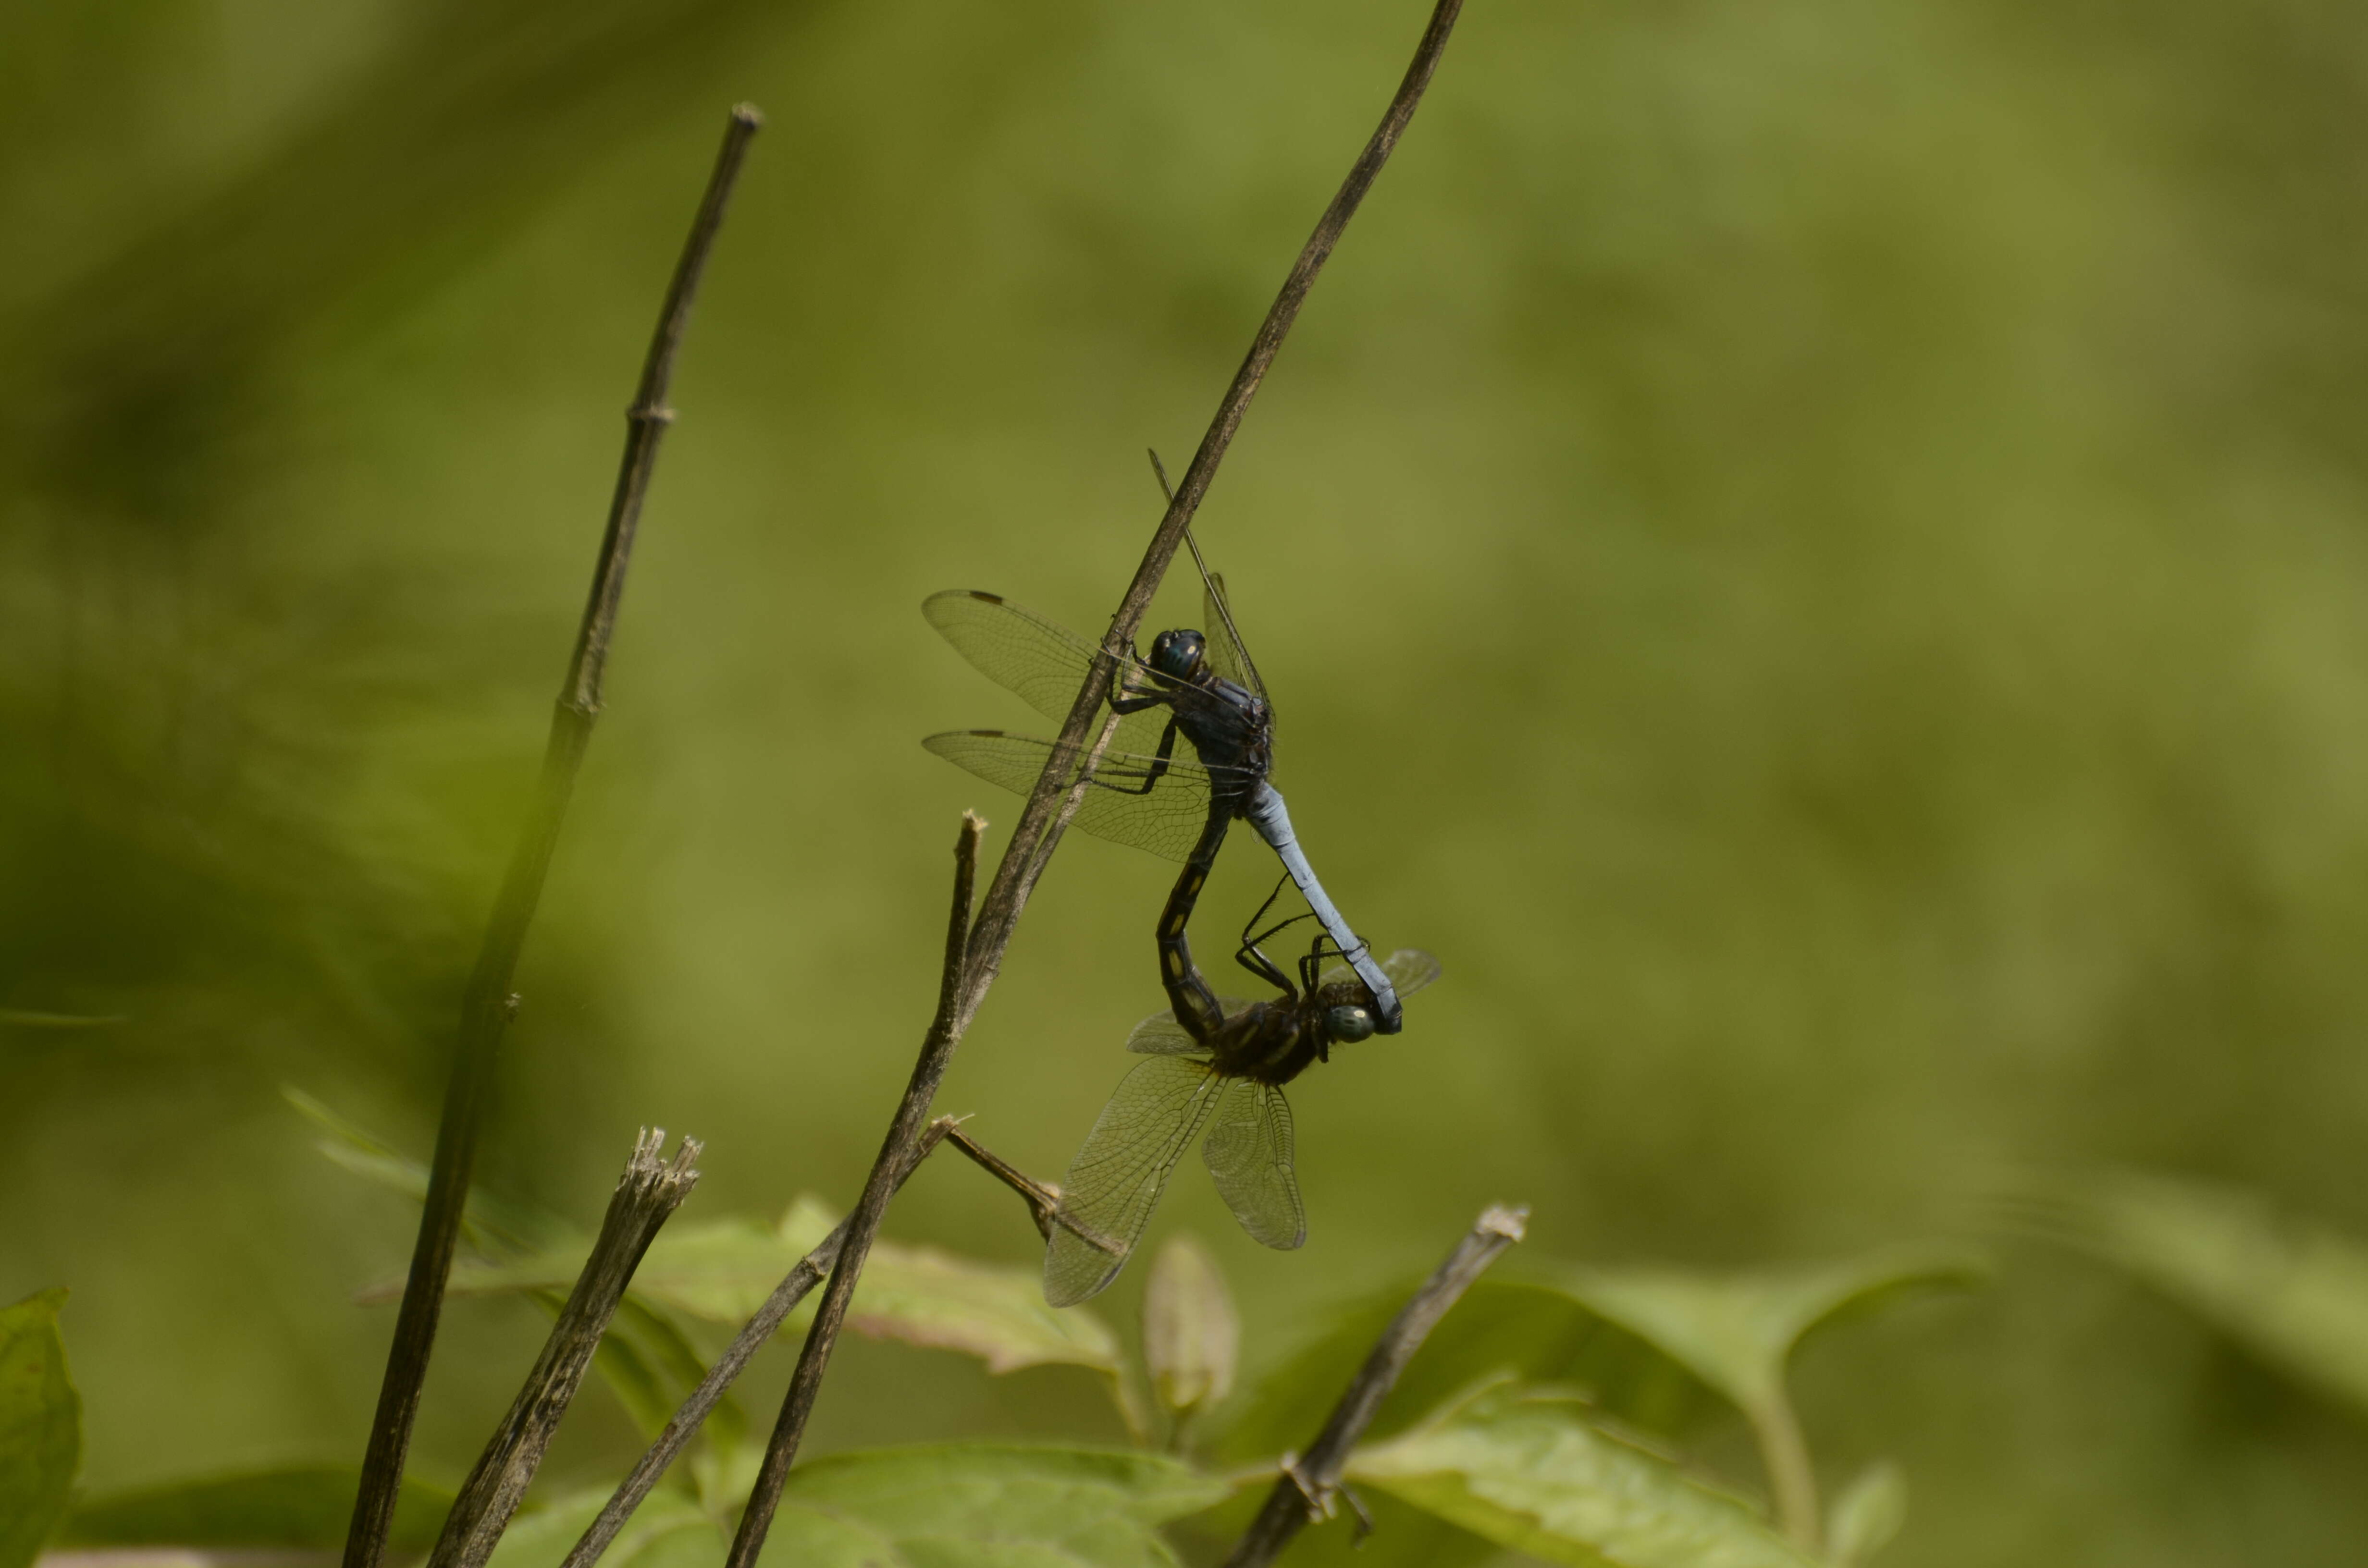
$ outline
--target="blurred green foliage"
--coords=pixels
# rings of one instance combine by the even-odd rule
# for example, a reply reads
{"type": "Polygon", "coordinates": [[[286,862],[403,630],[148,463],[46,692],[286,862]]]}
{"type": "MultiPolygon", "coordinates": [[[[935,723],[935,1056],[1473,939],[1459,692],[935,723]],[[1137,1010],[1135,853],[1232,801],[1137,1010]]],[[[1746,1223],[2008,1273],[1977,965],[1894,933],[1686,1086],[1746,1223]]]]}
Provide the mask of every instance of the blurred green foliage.
{"type": "MultiPolygon", "coordinates": [[[[400,1270],[409,1205],[324,1168],[276,1092],[288,1080],[424,1149],[464,965],[529,783],[613,469],[620,405],[726,102],[769,112],[689,342],[599,734],[524,970],[488,1185],[588,1225],[639,1121],[708,1139],[697,1212],[773,1214],[800,1188],[851,1199],[929,1012],[951,813],[1013,812],[913,744],[930,730],[1023,718],[932,638],[914,608],[933,588],[985,586],[1088,629],[1108,612],[1157,510],[1140,449],[1189,450],[1285,264],[1401,69],[1418,4],[1149,6],[158,1],[0,15],[0,1301],[69,1283],[90,1483],[108,1490],[224,1466],[348,1460],[361,1444],[390,1317],[348,1297],[400,1270]]],[[[1528,1200],[1540,1254],[1747,1269],[1962,1230],[2026,1163],[2132,1162],[2254,1187],[2355,1234],[2368,1230],[2368,12],[2330,4],[1567,5],[1497,0],[1472,9],[1421,116],[1316,292],[1201,515],[1281,712],[1282,779],[1326,885],[1375,938],[1446,960],[1407,1026],[1294,1084],[1309,1246],[1263,1255],[1189,1181],[1159,1220],[1216,1237],[1257,1358],[1322,1325],[1314,1312],[1427,1263],[1488,1199],[1528,1200]]],[[[2283,1564],[2342,1560],[2368,1535],[2368,1437],[2348,1415],[2265,1374],[2206,1324],[2074,1255],[2028,1248],[1970,1302],[1897,1312],[1793,1368],[1799,1414],[1833,1477],[1896,1456],[1916,1502],[1884,1563],[2283,1564]]],[[[1045,880],[943,1103],[1030,1170],[1058,1171],[1120,1072],[1126,1028],[1158,1004],[1148,929],[1169,873],[1148,858],[1080,840],[1045,880]]],[[[953,1356],[851,1345],[818,1412],[817,1450],[928,1437],[1120,1436],[1093,1372],[1042,1368],[995,1381],[953,1356]]],[[[416,1452],[426,1474],[457,1479],[541,1338],[538,1310],[518,1300],[454,1304],[416,1452]]],[[[897,1233],[1023,1262],[1036,1248],[1006,1194],[938,1162],[899,1200],[897,1233]]],[[[552,1483],[612,1472],[635,1438],[623,1411],[590,1399],[552,1455],[552,1483]]],[[[1202,907],[1212,933],[1262,895],[1270,868],[1236,849],[1202,907]]],[[[1741,1421],[1712,1415],[1703,1442],[1748,1456],[1741,1421]]]]}
{"type": "MultiPolygon", "coordinates": [[[[359,1468],[349,1464],[311,1466],[218,1476],[81,1500],[51,1544],[60,1548],[153,1547],[164,1543],[186,1549],[254,1550],[258,1547],[330,1551],[343,1546],[359,1487],[359,1468]]],[[[432,1548],[454,1498],[450,1492],[412,1482],[404,1485],[389,1530],[389,1545],[396,1552],[423,1554],[432,1548]]]]}
{"type": "Polygon", "coordinates": [[[0,1568],[27,1568],[66,1508],[81,1456],[80,1402],[71,1379],[56,1318],[68,1292],[54,1288],[0,1310],[0,1568]]]}

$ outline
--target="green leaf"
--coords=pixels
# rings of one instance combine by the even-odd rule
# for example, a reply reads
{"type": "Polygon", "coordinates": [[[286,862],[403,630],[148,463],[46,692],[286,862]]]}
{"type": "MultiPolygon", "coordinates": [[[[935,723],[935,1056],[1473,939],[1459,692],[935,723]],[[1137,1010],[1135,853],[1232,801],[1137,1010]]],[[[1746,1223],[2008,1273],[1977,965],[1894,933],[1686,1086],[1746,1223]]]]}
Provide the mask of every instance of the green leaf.
{"type": "Polygon", "coordinates": [[[777,1234],[802,1256],[818,1246],[838,1224],[840,1216],[813,1194],[802,1193],[795,1196],[776,1227],[777,1234]]]}
{"type": "MultiPolygon", "coordinates": [[[[671,1312],[629,1295],[621,1301],[596,1353],[596,1366],[644,1438],[655,1437],[706,1373],[706,1364],[671,1312]]],[[[718,1416],[723,1416],[737,1436],[742,1418],[728,1396],[709,1419],[711,1428],[718,1416]]],[[[564,1301],[554,1292],[537,1291],[533,1293],[555,1316],[564,1301]]]]}
{"type": "Polygon", "coordinates": [[[762,1560],[775,1568],[1163,1568],[1177,1562],[1155,1527],[1209,1506],[1227,1495],[1226,1483],[1167,1458],[1135,1452],[980,1443],[937,1445],[831,1456],[793,1470],[762,1560]]]}
{"type": "MultiPolygon", "coordinates": [[[[869,1335],[972,1354],[997,1374],[1036,1365],[1068,1364],[1115,1374],[1121,1361],[1117,1338],[1098,1318],[1075,1309],[1056,1312],[1043,1304],[1038,1268],[976,1262],[934,1249],[879,1242],[873,1248],[850,1307],[849,1326],[869,1335]]],[[[632,1292],[646,1301],[735,1326],[746,1319],[835,1221],[803,1199],[776,1229],[734,1219],[667,1230],[654,1243],[635,1275],[632,1292]]],[[[563,1289],[573,1281],[586,1254],[581,1245],[541,1253],[512,1263],[463,1265],[454,1268],[452,1290],[464,1293],[563,1289]]],[[[784,1324],[784,1334],[802,1333],[815,1303],[812,1295],[784,1324]]]]}
{"type": "Polygon", "coordinates": [[[1588,1310],[1653,1345],[1748,1413],[1782,1402],[1785,1366],[1795,1346],[1811,1329],[1848,1309],[1864,1309],[1910,1290],[1942,1285],[1969,1286],[1986,1278],[1987,1266],[1978,1256],[1961,1249],[1917,1248],[1884,1251],[1844,1263],[1723,1275],[1650,1267],[1615,1269],[1562,1267],[1537,1276],[1588,1310]]]}
{"type": "MultiPolygon", "coordinates": [[[[1586,1387],[1605,1415],[1662,1433],[1677,1435],[1724,1408],[1724,1402],[1668,1355],[1584,1309],[1566,1292],[1531,1281],[1489,1277],[1478,1281],[1430,1335],[1391,1392],[1369,1431],[1372,1438],[1386,1437],[1484,1379],[1511,1369],[1530,1381],[1567,1382],[1586,1387]]],[[[1342,1311],[1326,1332],[1279,1367],[1258,1377],[1223,1416],[1213,1442],[1214,1450],[1235,1463],[1262,1462],[1281,1450],[1304,1447],[1417,1281],[1411,1278],[1376,1291],[1342,1311]]]]}
{"type": "Polygon", "coordinates": [[[1218,1261],[1197,1238],[1181,1233],[1167,1240],[1156,1256],[1147,1277],[1144,1305],[1144,1354],[1156,1397],[1169,1413],[1180,1416],[1224,1400],[1232,1390],[1236,1369],[1240,1326],[1230,1292],[1218,1261]]]}
{"type": "MultiPolygon", "coordinates": [[[[602,1558],[602,1568],[713,1568],[723,1562],[727,1540],[712,1518],[682,1494],[660,1490],[644,1499],[602,1558]]],[[[609,1488],[577,1492],[552,1503],[521,1511],[503,1536],[488,1562],[487,1568],[556,1568],[609,1500],[609,1488]]]]}
{"type": "MultiPolygon", "coordinates": [[[[681,1398],[674,1391],[677,1380],[668,1376],[635,1325],[623,1323],[627,1305],[641,1306],[626,1298],[595,1350],[595,1368],[606,1386],[613,1392],[644,1441],[655,1437],[665,1426],[681,1398]]],[[[562,1303],[554,1292],[535,1291],[532,1297],[556,1314],[562,1303]]],[[[658,1315],[643,1305],[640,1310],[653,1317],[658,1315]]]]}
{"type": "MultiPolygon", "coordinates": [[[[290,1106],[325,1133],[314,1145],[327,1159],[352,1173],[418,1202],[425,1199],[430,1177],[427,1165],[404,1155],[303,1091],[283,1084],[280,1095],[290,1106]]],[[[518,1252],[541,1240],[555,1244],[571,1231],[564,1222],[493,1198],[472,1187],[464,1210],[463,1233],[472,1245],[493,1252],[518,1252]]],[[[401,1292],[399,1282],[388,1290],[370,1293],[391,1299],[401,1292]]],[[[572,1274],[562,1287],[573,1283],[572,1274]]]]}
{"type": "MultiPolygon", "coordinates": [[[[751,1315],[809,1248],[788,1242],[768,1228],[739,1218],[670,1226],[654,1241],[635,1273],[632,1290],[643,1300],[707,1321],[738,1325],[751,1315]]],[[[579,1240],[506,1261],[461,1262],[452,1271],[450,1289],[455,1294],[478,1294],[571,1289],[588,1253],[588,1244],[579,1240]]]]}
{"type": "MultiPolygon", "coordinates": [[[[1172,1460],[1133,1452],[990,1444],[947,1444],[837,1455],[801,1463],[791,1471],[760,1562],[782,1568],[1167,1568],[1176,1561],[1156,1531],[1159,1524],[1207,1507],[1227,1495],[1226,1484],[1172,1460]]],[[[725,1538],[693,1505],[677,1494],[657,1494],[645,1502],[603,1561],[604,1568],[713,1568],[724,1556],[725,1538]]],[[[607,1499],[607,1492],[585,1493],[520,1516],[493,1556],[488,1568],[555,1568],[607,1499]]]]}
{"type": "Polygon", "coordinates": [[[2125,1268],[2212,1323],[2279,1368],[2362,1412],[2368,1412],[2368,1247],[2322,1225],[2275,1212],[2264,1198],[2248,1191],[2125,1171],[2067,1183],[2032,1198],[2032,1214],[2061,1239],[2125,1268]]]}
{"type": "Polygon", "coordinates": [[[31,1562],[65,1509],[81,1455],[81,1404],[70,1375],[56,1317],[69,1292],[55,1289],[36,1294],[0,1312],[0,1568],[23,1568],[31,1562]]]}
{"type": "Polygon", "coordinates": [[[1687,1476],[1671,1462],[1588,1424],[1579,1403],[1566,1395],[1518,1392],[1501,1385],[1454,1404],[1388,1443],[1359,1450],[1349,1467],[1349,1481],[1383,1491],[1505,1548],[1552,1562],[1624,1568],[1814,1568],[1815,1561],[1781,1537],[1741,1501],[1687,1476]]]}
{"type": "MultiPolygon", "coordinates": [[[[645,1438],[655,1437],[706,1374],[706,1365],[672,1313],[629,1295],[622,1300],[596,1353],[596,1365],[645,1438]]],[[[725,1494],[739,1478],[741,1450],[746,1430],[746,1416],[728,1392],[715,1403],[699,1430],[700,1450],[678,1473],[697,1492],[705,1506],[718,1517],[746,1494],[746,1483],[737,1484],[737,1497],[725,1494]]]]}
{"type": "Polygon", "coordinates": [[[1120,1369],[1120,1343],[1101,1321],[1075,1308],[1054,1311],[1043,1302],[1041,1267],[985,1264],[927,1247],[911,1247],[876,1243],[851,1303],[848,1325],[868,1335],[963,1352],[983,1358],[991,1372],[1003,1373],[1035,1365],[1073,1364],[1113,1374],[1120,1369]]]}
{"type": "MultiPolygon", "coordinates": [[[[1526,1560],[1509,1559],[1497,1545],[1373,1487],[1356,1488],[1356,1501],[1374,1528],[1363,1533],[1360,1517],[1344,1500],[1331,1520],[1302,1530],[1281,1561],[1286,1568],[1523,1568],[1526,1560]]],[[[1170,1534],[1189,1562],[1220,1562],[1257,1517],[1273,1485],[1272,1454],[1264,1465],[1242,1471],[1235,1480],[1250,1482],[1224,1504],[1180,1523],[1170,1534]]]]}
{"type": "Polygon", "coordinates": [[[1840,1568],[1857,1568],[1895,1538],[1906,1520],[1907,1494],[1904,1474],[1896,1464],[1883,1460],[1870,1467],[1847,1487],[1834,1504],[1826,1533],[1829,1553],[1840,1568]]]}
{"type": "MultiPolygon", "coordinates": [[[[310,1466],[196,1479],[87,1498],[77,1504],[60,1536],[61,1544],[81,1547],[151,1547],[336,1550],[344,1543],[359,1488],[359,1470],[349,1466],[310,1466]]],[[[398,1499],[389,1544],[400,1551],[425,1551],[432,1546],[453,1500],[452,1493],[414,1479],[405,1481],[398,1499]]]]}

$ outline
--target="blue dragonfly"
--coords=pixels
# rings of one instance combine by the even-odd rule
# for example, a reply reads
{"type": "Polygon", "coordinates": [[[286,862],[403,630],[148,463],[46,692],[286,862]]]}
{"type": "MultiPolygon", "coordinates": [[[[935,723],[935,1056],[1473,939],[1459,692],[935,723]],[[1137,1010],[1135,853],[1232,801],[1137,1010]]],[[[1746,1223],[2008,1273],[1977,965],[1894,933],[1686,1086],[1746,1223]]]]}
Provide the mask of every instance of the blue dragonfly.
{"type": "MultiPolygon", "coordinates": [[[[1232,821],[1244,818],[1275,853],[1330,940],[1368,991],[1375,1033],[1395,1034],[1403,1027],[1402,1006],[1392,981],[1325,892],[1297,839],[1281,793],[1273,787],[1273,708],[1233,622],[1221,580],[1203,569],[1205,630],[1178,629],[1159,632],[1147,660],[1129,648],[1114,674],[1109,704],[1118,724],[1100,751],[1082,746],[1062,759],[1066,777],[1087,783],[1074,824],[1087,832],[1186,863],[1158,923],[1162,979],[1178,1018],[1208,1034],[1224,1027],[1224,1011],[1191,961],[1184,929],[1232,821]],[[1179,755],[1179,735],[1192,755],[1179,755]]],[[[973,665],[1051,719],[1064,719],[1099,651],[1093,642],[994,593],[947,589],[924,601],[924,616],[973,665]]],[[[1057,743],[999,730],[965,730],[928,736],[924,746],[990,782],[1025,795],[1039,778],[1057,743]]]]}

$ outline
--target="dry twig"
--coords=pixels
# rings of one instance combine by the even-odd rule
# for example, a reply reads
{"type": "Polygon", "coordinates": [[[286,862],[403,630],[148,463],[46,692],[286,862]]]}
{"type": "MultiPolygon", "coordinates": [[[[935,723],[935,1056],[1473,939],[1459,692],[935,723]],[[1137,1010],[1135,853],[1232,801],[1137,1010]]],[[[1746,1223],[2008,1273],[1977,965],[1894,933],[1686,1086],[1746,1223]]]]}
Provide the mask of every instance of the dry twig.
{"type": "Polygon", "coordinates": [[[1349,1457],[1396,1380],[1429,1332],[1497,1256],[1522,1237],[1527,1210],[1492,1206],[1394,1318],[1303,1458],[1285,1457],[1282,1472],[1253,1523],[1224,1562],[1224,1568],[1262,1568],[1311,1520],[1330,1517],[1349,1457]]]}
{"type": "Polygon", "coordinates": [[[1018,1194],[1027,1205],[1040,1235],[1049,1243],[1054,1224],[1064,1222],[1059,1214],[1060,1188],[1030,1176],[983,1146],[957,1127],[950,1128],[946,1136],[963,1154],[1018,1194]]]}
{"type": "Polygon", "coordinates": [[[538,1469],[553,1431],[572,1401],[627,1287],[653,1238],[696,1183],[700,1143],[685,1138],[671,1163],[662,1163],[663,1130],[644,1129],[638,1140],[607,1210],[598,1236],[541,1352],[509,1411],[461,1488],[428,1562],[428,1568],[481,1568],[499,1540],[538,1469]]]}
{"type": "Polygon", "coordinates": [[[518,1006],[510,985],[601,701],[604,673],[643,502],[662,437],[672,415],[665,398],[690,307],[748,142],[762,121],[755,108],[745,105],[734,109],[702,200],[665,301],[628,418],[629,433],[587,603],[554,715],[535,800],[505,876],[466,990],[427,1196],[362,1469],[361,1483],[344,1552],[344,1568],[380,1568],[457,1241],[501,1036],[518,1006]]]}
{"type": "MultiPolygon", "coordinates": [[[[606,1551],[643,1501],[693,1439],[737,1377],[837,1261],[852,1217],[840,1222],[787,1274],[679,1407],[564,1560],[562,1568],[589,1568],[606,1551]]],[[[929,1124],[900,1167],[895,1180],[899,1187],[958,1123],[953,1117],[939,1117],[929,1124]]]]}

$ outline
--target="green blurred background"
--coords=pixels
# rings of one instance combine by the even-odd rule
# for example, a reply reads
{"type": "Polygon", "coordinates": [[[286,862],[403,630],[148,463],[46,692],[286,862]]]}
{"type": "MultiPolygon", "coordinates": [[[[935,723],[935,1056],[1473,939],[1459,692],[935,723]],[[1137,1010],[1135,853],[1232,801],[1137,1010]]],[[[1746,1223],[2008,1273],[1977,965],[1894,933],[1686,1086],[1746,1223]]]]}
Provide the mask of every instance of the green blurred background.
{"type": "MultiPolygon", "coordinates": [[[[1275,284],[1403,68],[1420,0],[1179,6],[156,0],[122,7],[13,6],[0,21],[0,1007],[120,1017],[81,1031],[0,1029],[0,1300],[65,1283],[95,1487],[359,1451],[392,1314],[348,1297],[400,1269],[412,1214],[316,1156],[281,1083],[424,1151],[461,981],[539,755],[651,315],[730,101],[768,111],[685,355],[599,733],[524,969],[485,1180],[588,1223],[642,1121],[709,1141],[696,1211],[775,1211],[801,1188],[851,1200],[928,1017],[955,812],[1016,809],[916,746],[930,730],[1026,722],[916,615],[929,590],[978,585],[1098,630],[1159,512],[1142,448],[1187,456],[1275,284]]],[[[1189,1169],[1158,1220],[1214,1239],[1243,1296],[1254,1359],[1282,1352],[1326,1304],[1433,1258],[1485,1200],[1529,1200],[1540,1254],[1734,1267],[1985,1230],[1998,1186],[2032,1168],[2124,1161],[2239,1182],[2368,1230],[2368,10],[2330,4],[1473,4],[1425,108],[1320,285],[1201,516],[1281,710],[1282,782],[1326,883],[1370,935],[1446,960],[1407,1027],[1293,1085],[1312,1235],[1301,1254],[1261,1254],[1189,1169]]],[[[2326,1563],[2368,1540],[2363,1432],[2094,1264],[2009,1242],[1990,1290],[1828,1337],[1800,1366],[1804,1421],[1831,1476],[1897,1454],[1916,1496],[1896,1563],[2326,1563]]],[[[1078,838],[1043,883],[941,1101],[1022,1165],[1055,1175],[1121,1069],[1125,1029],[1159,1002],[1148,930],[1170,869],[1078,838]]],[[[823,1446],[976,1433],[1118,1435],[1087,1374],[986,1376],[948,1354],[853,1345],[823,1401],[823,1446]]],[[[453,1309],[415,1453],[430,1474],[464,1469],[542,1332],[523,1302],[453,1309]]],[[[916,1179],[890,1233],[1024,1261],[1034,1239],[1008,1196],[951,1166],[916,1179]]],[[[591,1398],[552,1457],[556,1478],[597,1477],[633,1449],[621,1415],[591,1398]]],[[[1265,891],[1268,858],[1237,846],[1204,908],[1204,949],[1265,891]]],[[[1152,623],[1198,619],[1180,579],[1152,623]]]]}

